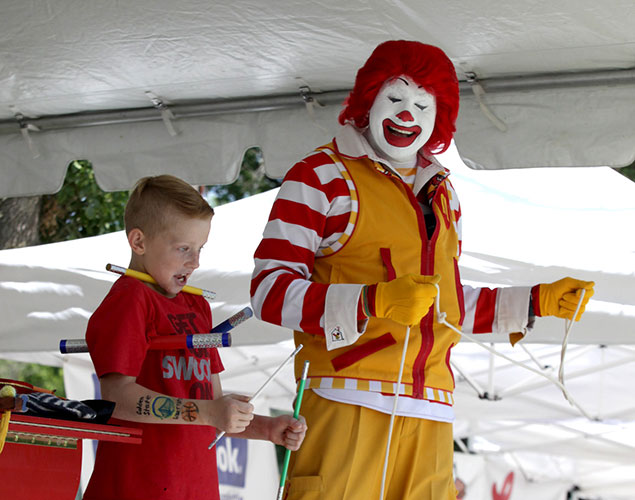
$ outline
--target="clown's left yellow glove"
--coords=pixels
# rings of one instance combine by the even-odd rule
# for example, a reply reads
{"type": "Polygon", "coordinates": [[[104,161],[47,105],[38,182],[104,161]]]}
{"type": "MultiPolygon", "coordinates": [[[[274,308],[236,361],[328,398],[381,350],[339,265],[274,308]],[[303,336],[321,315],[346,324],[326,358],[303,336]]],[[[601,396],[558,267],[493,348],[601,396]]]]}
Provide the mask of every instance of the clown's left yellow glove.
{"type": "MultiPolygon", "coordinates": [[[[6,438],[8,430],[9,422],[11,413],[8,409],[2,413],[0,420],[0,453],[2,452],[6,438]]],[[[16,391],[14,387],[10,385],[4,385],[0,391],[0,397],[16,397],[16,391]]]]}
{"type": "Polygon", "coordinates": [[[575,320],[578,321],[585,309],[587,303],[594,293],[594,282],[575,279],[570,276],[549,284],[541,284],[537,285],[532,288],[532,300],[534,311],[537,316],[554,316],[571,320],[580,300],[582,290],[586,291],[578,313],[575,320]]]}

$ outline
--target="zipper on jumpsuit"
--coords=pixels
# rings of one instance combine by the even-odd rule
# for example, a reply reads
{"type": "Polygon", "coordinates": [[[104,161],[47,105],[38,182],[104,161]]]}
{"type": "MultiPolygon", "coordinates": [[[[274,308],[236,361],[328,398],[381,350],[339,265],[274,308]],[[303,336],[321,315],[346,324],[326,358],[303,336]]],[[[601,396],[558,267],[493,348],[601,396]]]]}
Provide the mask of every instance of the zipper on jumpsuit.
{"type": "MultiPolygon", "coordinates": [[[[414,209],[417,217],[419,233],[421,238],[425,243],[426,251],[424,256],[422,254],[421,273],[429,276],[434,269],[434,244],[437,240],[440,226],[437,215],[432,208],[432,201],[436,198],[438,190],[435,190],[433,198],[430,202],[430,207],[435,218],[435,228],[432,238],[428,238],[423,212],[412,189],[398,176],[382,166],[380,171],[396,182],[400,183],[406,194],[411,205],[414,209]]],[[[422,337],[421,347],[413,365],[412,373],[413,379],[413,397],[420,399],[424,399],[425,369],[425,365],[434,343],[433,325],[434,317],[434,308],[431,308],[429,312],[420,322],[420,330],[422,337]]]]}

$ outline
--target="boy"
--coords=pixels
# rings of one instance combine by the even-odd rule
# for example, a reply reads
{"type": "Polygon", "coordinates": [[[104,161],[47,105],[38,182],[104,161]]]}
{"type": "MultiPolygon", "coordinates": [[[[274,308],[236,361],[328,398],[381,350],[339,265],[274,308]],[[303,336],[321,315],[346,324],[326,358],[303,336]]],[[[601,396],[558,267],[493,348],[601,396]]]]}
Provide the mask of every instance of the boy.
{"type": "Polygon", "coordinates": [[[84,500],[107,499],[219,499],[215,450],[207,450],[217,428],[230,436],[270,440],[293,450],[298,449],[307,430],[304,422],[288,416],[273,418],[256,415],[246,396],[234,395],[223,396],[218,373],[224,369],[216,349],[154,351],[147,349],[149,340],[155,336],[209,332],[212,326],[210,306],[204,298],[180,292],[199,263],[199,254],[208,237],[213,210],[194,188],[177,177],[163,175],[141,179],[134,188],[125,209],[125,227],[132,254],[129,268],[152,275],[157,284],[148,284],[124,275],[115,283],[88,323],[86,338],[104,398],[116,402],[113,416],[121,425],[143,428],[142,445],[101,442],[98,447],[94,471],[84,496],[84,500]],[[176,361],[177,370],[167,360],[176,361]]]}

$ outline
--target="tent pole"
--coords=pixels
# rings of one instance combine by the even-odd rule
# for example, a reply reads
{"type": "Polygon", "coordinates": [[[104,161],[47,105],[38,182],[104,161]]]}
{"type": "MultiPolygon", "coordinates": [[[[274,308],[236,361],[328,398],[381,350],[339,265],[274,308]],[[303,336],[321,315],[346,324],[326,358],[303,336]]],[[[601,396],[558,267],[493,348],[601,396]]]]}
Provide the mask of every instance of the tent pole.
{"type": "MultiPolygon", "coordinates": [[[[202,101],[179,104],[170,104],[169,108],[175,120],[182,118],[192,118],[234,113],[259,112],[306,107],[305,101],[307,93],[298,93],[292,94],[202,101]]],[[[142,108],[106,110],[60,115],[53,115],[36,118],[23,117],[22,122],[35,125],[42,131],[55,130],[80,127],[164,120],[161,114],[155,107],[145,107],[142,108]]],[[[349,90],[337,90],[319,93],[309,93],[310,97],[325,105],[332,104],[341,104],[348,94],[349,90]]],[[[0,120],[0,134],[20,133],[20,126],[16,120],[0,120]]]]}
{"type": "MultiPolygon", "coordinates": [[[[494,387],[495,365],[495,355],[490,352],[489,357],[488,383],[488,391],[485,396],[489,396],[489,399],[496,399],[494,392],[494,387]]],[[[494,344],[490,342],[490,347],[494,350],[494,344]]]]}
{"type": "MultiPolygon", "coordinates": [[[[173,103],[168,107],[176,119],[209,116],[231,113],[279,110],[306,106],[306,99],[313,99],[324,105],[334,104],[339,106],[348,95],[351,89],[342,89],[321,92],[299,91],[295,93],[253,97],[245,97],[226,99],[203,99],[179,104],[173,103]]],[[[610,70],[511,76],[489,78],[476,74],[479,83],[486,93],[562,88],[615,85],[632,85],[635,81],[635,69],[610,69],[610,70]]],[[[42,131],[89,126],[163,120],[162,114],[153,106],[141,108],[103,110],[38,117],[22,117],[25,123],[35,126],[42,131]]],[[[20,126],[15,119],[0,120],[0,134],[20,133],[20,126]]],[[[459,81],[459,90],[464,97],[473,96],[471,84],[467,81],[459,81]]]]}
{"type": "Polygon", "coordinates": [[[478,383],[467,373],[462,370],[458,364],[454,361],[450,361],[452,368],[459,372],[459,373],[465,380],[475,391],[480,399],[487,398],[484,392],[478,383]]]}

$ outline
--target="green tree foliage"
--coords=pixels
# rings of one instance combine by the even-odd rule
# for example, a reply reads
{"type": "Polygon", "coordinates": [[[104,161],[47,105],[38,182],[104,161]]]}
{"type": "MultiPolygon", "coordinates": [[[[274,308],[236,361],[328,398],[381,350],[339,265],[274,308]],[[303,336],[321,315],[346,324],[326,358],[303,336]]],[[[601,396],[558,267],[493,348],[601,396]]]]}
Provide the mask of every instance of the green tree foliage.
{"type": "Polygon", "coordinates": [[[38,387],[50,390],[54,390],[57,396],[61,397],[65,397],[65,393],[62,369],[57,367],[46,366],[34,363],[26,363],[14,361],[0,360],[0,378],[23,381],[38,387]]]}
{"type": "Polygon", "coordinates": [[[264,172],[264,161],[261,149],[257,147],[252,147],[246,151],[243,160],[239,177],[234,183],[228,185],[208,186],[204,189],[204,195],[209,202],[214,206],[238,200],[255,194],[267,191],[276,187],[280,186],[281,182],[278,180],[267,178],[264,172]]]}
{"type": "Polygon", "coordinates": [[[90,236],[95,236],[123,229],[123,215],[128,195],[128,191],[110,192],[105,192],[96,184],[94,172],[91,163],[85,160],[73,161],[69,166],[65,180],[61,190],[53,196],[43,196],[40,223],[40,238],[43,243],[48,243],[64,241],[90,236]]]}
{"type": "Polygon", "coordinates": [[[635,161],[634,163],[628,166],[620,168],[616,168],[617,171],[631,180],[635,182],[635,161]]]}

